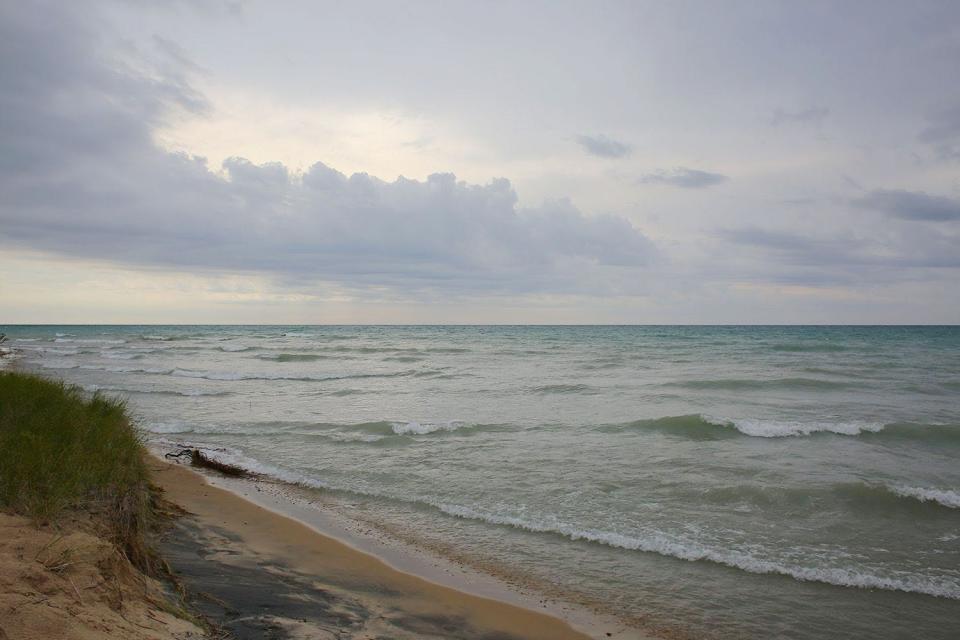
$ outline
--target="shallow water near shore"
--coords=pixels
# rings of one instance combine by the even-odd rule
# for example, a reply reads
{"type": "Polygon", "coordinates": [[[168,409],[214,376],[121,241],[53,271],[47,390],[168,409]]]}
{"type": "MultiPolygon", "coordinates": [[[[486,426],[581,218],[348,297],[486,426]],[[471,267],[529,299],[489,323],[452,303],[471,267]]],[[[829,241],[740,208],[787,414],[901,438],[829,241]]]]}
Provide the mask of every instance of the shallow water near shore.
{"type": "Polygon", "coordinates": [[[128,399],[148,438],[157,444],[199,446],[226,461],[334,495],[342,513],[520,583],[601,608],[641,626],[703,637],[921,637],[956,638],[960,615],[960,327],[82,327],[4,327],[24,367],[128,399]]]}

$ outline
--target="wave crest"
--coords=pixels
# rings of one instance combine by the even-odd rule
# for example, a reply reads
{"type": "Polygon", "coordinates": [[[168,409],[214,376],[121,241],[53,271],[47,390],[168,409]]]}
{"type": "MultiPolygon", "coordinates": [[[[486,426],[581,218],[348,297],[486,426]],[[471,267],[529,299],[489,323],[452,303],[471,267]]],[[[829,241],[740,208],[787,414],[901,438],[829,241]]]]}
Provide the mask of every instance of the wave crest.
{"type": "Polygon", "coordinates": [[[886,423],[864,420],[835,421],[819,420],[805,421],[723,417],[707,414],[691,414],[680,416],[669,416],[601,426],[599,430],[608,432],[655,431],[696,439],[709,440],[743,436],[766,438],[803,437],[829,434],[847,436],[863,436],[917,440],[947,444],[960,444],[960,426],[944,424],[886,423]]]}
{"type": "Polygon", "coordinates": [[[921,502],[932,502],[950,508],[960,509],[960,491],[947,489],[916,487],[901,485],[888,485],[887,489],[898,496],[915,499],[921,502]]]}
{"type": "Polygon", "coordinates": [[[786,575],[800,581],[821,582],[837,586],[910,592],[952,599],[960,599],[960,583],[947,577],[929,576],[904,572],[894,572],[888,576],[875,574],[865,569],[846,567],[809,567],[756,557],[746,552],[733,549],[716,549],[660,531],[652,530],[630,535],[607,531],[579,528],[555,519],[540,521],[525,519],[510,515],[491,513],[460,505],[439,503],[432,505],[449,515],[533,532],[558,534],[572,540],[582,540],[624,549],[654,553],[687,561],[708,561],[753,573],[786,575]]]}

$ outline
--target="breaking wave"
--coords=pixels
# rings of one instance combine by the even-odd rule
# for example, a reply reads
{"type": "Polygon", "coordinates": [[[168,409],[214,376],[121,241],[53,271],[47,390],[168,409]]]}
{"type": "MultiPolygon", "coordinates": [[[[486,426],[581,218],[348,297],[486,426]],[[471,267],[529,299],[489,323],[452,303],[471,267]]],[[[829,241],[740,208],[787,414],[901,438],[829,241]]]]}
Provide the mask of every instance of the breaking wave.
{"type": "Polygon", "coordinates": [[[539,533],[557,534],[572,540],[581,540],[629,550],[648,552],[689,561],[707,561],[758,574],[780,574],[802,581],[818,582],[846,587],[900,591],[960,600],[960,582],[949,577],[932,576],[901,571],[891,571],[889,575],[881,575],[866,568],[821,566],[806,566],[778,560],[759,558],[747,552],[734,549],[719,549],[654,529],[628,535],[608,531],[580,528],[553,518],[538,520],[489,512],[459,505],[438,503],[434,505],[448,515],[539,533]]]}
{"type": "Polygon", "coordinates": [[[626,423],[600,426],[598,430],[610,432],[623,432],[648,430],[674,434],[697,439],[714,439],[736,437],[740,435],[765,438],[801,437],[822,434],[910,439],[960,444],[960,426],[941,424],[919,424],[901,423],[885,424],[881,422],[860,420],[846,421],[828,421],[824,420],[802,421],[722,417],[705,414],[691,414],[680,416],[670,416],[653,419],[638,420],[626,423]]]}
{"type": "Polygon", "coordinates": [[[558,535],[573,541],[582,541],[626,550],[650,553],[691,562],[709,562],[756,574],[772,574],[786,576],[802,582],[816,582],[843,587],[907,592],[949,599],[960,599],[960,581],[952,576],[932,575],[900,570],[879,571],[873,567],[816,565],[818,549],[810,549],[810,564],[802,564],[795,560],[758,556],[755,551],[736,548],[723,548],[688,537],[652,528],[626,533],[583,527],[565,522],[556,516],[548,514],[540,517],[521,516],[435,500],[426,496],[410,495],[399,497],[388,491],[344,487],[260,462],[237,452],[214,447],[205,451],[214,458],[294,485],[338,491],[416,504],[436,509],[450,516],[534,533],[558,535]]]}
{"type": "Polygon", "coordinates": [[[960,491],[947,489],[915,487],[900,485],[888,485],[887,489],[898,496],[915,499],[921,502],[932,502],[950,508],[960,509],[960,491]]]}

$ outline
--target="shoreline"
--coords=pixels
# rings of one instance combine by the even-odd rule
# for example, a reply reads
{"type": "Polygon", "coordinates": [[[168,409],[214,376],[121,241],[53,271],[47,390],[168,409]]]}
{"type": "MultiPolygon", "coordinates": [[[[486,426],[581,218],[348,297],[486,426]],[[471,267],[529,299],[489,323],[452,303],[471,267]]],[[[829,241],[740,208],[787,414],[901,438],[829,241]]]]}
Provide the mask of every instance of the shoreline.
{"type": "MultiPolygon", "coordinates": [[[[484,637],[487,632],[514,638],[572,639],[597,638],[641,639],[650,637],[615,621],[602,619],[590,613],[521,593],[494,578],[415,551],[377,543],[372,538],[352,533],[344,524],[324,512],[260,489],[257,482],[214,476],[162,458],[153,448],[149,460],[152,475],[170,500],[187,510],[203,530],[229,532],[227,538],[267,564],[291,569],[324,582],[349,579],[352,585],[346,598],[357,598],[358,608],[368,612],[381,609],[397,595],[370,598],[368,586],[394,585],[387,593],[402,594],[402,609],[419,619],[436,620],[455,612],[461,637],[484,637]]],[[[428,635],[425,626],[418,633],[428,635]]]]}

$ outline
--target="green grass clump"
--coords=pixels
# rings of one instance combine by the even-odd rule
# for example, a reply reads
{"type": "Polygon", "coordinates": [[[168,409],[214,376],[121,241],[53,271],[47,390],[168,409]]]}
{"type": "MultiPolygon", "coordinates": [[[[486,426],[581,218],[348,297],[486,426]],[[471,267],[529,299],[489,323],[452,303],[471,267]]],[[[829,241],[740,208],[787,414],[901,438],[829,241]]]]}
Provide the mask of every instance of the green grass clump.
{"type": "Polygon", "coordinates": [[[0,505],[41,521],[54,519],[66,509],[86,509],[106,523],[116,543],[137,566],[148,569],[152,558],[143,539],[151,513],[151,491],[143,446],[122,402],[96,394],[88,399],[79,388],[21,372],[0,372],[0,505]]]}

